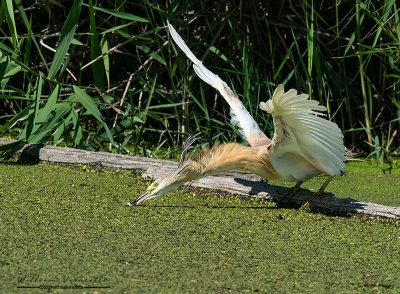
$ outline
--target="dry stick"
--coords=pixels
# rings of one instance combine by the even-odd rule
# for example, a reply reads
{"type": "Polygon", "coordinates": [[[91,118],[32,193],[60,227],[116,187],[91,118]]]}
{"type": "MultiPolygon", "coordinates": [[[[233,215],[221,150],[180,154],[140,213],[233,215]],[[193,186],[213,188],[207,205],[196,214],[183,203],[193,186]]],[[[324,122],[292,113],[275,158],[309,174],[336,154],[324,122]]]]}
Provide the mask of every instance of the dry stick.
{"type": "Polygon", "coordinates": [[[128,81],[129,80],[123,80],[119,82],[119,84],[111,88],[107,89],[106,93],[109,93],[114,91],[118,89],[124,85],[124,83],[128,81]]]}
{"type": "Polygon", "coordinates": [[[330,120],[331,122],[336,115],[342,106],[345,100],[343,99],[342,101],[333,115],[331,116],[330,120]]]}
{"type": "MultiPolygon", "coordinates": [[[[127,95],[127,93],[131,84],[133,77],[134,76],[140,71],[145,68],[145,67],[149,62],[153,60],[153,57],[150,56],[134,73],[130,74],[129,78],[125,87],[122,98],[121,98],[119,106],[122,107],[127,95]]],[[[116,125],[118,117],[118,113],[116,113],[113,124],[112,128],[114,128],[116,125]]],[[[162,44],[162,46],[156,52],[158,53],[162,50],[160,49],[164,47],[168,44],[168,40],[162,44]]],[[[110,142],[109,146],[109,150],[110,152],[112,148],[112,144],[110,142]]]]}
{"type": "Polygon", "coordinates": [[[389,149],[391,145],[393,142],[393,141],[397,134],[398,130],[396,129],[393,133],[387,145],[386,149],[387,153],[389,153],[389,149]]]}
{"type": "MultiPolygon", "coordinates": [[[[137,72],[135,72],[130,75],[126,86],[124,90],[124,92],[122,97],[119,105],[121,108],[124,101],[129,87],[131,83],[133,75],[137,72]]],[[[112,128],[115,128],[117,122],[118,114],[119,113],[116,113],[112,128]]],[[[113,144],[109,143],[109,151],[113,150],[112,149],[112,145],[113,144]]]]}
{"type": "MultiPolygon", "coordinates": [[[[55,49],[51,47],[45,43],[44,44],[44,39],[40,39],[40,41],[39,41],[41,45],[50,51],[54,52],[55,53],[56,53],[56,49],[55,49]]],[[[68,56],[71,54],[67,53],[65,54],[68,56]]]]}
{"type": "MultiPolygon", "coordinates": [[[[56,49],[55,49],[44,43],[44,39],[40,39],[40,41],[39,41],[42,46],[50,51],[54,52],[55,53],[56,53],[56,49]]],[[[71,76],[74,81],[77,82],[77,79],[71,71],[67,68],[66,69],[66,70],[71,76]]],[[[69,55],[69,53],[66,53],[66,55],[69,55]]]]}
{"type": "MultiPolygon", "coordinates": [[[[43,75],[43,74],[36,72],[30,67],[26,65],[18,60],[14,58],[9,54],[8,53],[3,51],[2,53],[15,63],[28,72],[36,77],[40,78],[49,83],[53,85],[58,85],[64,88],[72,88],[73,84],[64,83],[56,80],[54,79],[50,79],[43,75]]],[[[83,87],[84,89],[89,90],[95,90],[97,89],[88,86],[87,87],[83,87]]],[[[65,94],[60,94],[63,95],[67,95],[65,94]]]]}
{"type": "Polygon", "coordinates": [[[95,88],[98,93],[103,99],[111,108],[112,109],[118,114],[123,114],[123,111],[115,107],[110,100],[108,100],[104,93],[103,93],[96,85],[95,88]]]}
{"type": "Polygon", "coordinates": [[[82,70],[86,68],[100,59],[101,59],[106,55],[108,55],[115,51],[119,48],[125,45],[131,41],[137,38],[137,36],[134,36],[130,38],[122,43],[119,44],[105,52],[101,54],[97,57],[85,65],[81,67],[81,71],[82,70]]]}
{"type": "Polygon", "coordinates": [[[371,129],[368,101],[365,81],[364,66],[363,60],[361,54],[357,57],[359,58],[360,72],[361,87],[362,91],[363,103],[362,107],[363,107],[366,130],[368,141],[370,145],[370,150],[372,153],[373,149],[371,129]]]}
{"type": "Polygon", "coordinates": [[[360,66],[359,72],[361,84],[363,103],[362,107],[363,107],[365,123],[366,130],[369,146],[370,151],[372,154],[373,149],[371,129],[368,100],[367,95],[367,91],[365,82],[365,78],[364,63],[362,55],[360,53],[363,51],[359,43],[361,38],[360,33],[360,8],[359,3],[356,3],[356,32],[358,44],[358,52],[359,68],[360,66]]]}
{"type": "MultiPolygon", "coordinates": [[[[142,99],[143,95],[143,91],[140,91],[138,101],[138,108],[142,107],[141,106],[142,99]]],[[[142,87],[146,87],[148,83],[147,83],[142,87]]]]}

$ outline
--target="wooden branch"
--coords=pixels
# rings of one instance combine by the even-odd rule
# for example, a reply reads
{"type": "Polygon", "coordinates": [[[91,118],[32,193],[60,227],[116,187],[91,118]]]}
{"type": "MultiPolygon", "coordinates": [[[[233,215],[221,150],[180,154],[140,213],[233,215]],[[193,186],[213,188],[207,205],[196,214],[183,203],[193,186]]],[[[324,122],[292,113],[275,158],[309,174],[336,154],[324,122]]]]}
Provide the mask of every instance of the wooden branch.
{"type": "MultiPolygon", "coordinates": [[[[107,167],[117,169],[125,169],[137,171],[144,171],[143,176],[155,179],[164,176],[177,168],[178,162],[127,155],[114,154],[105,152],[95,152],[63,147],[51,146],[47,146],[36,144],[27,144],[18,153],[19,158],[26,160],[42,161],[66,164],[85,164],[96,167],[107,167]]],[[[193,183],[191,186],[210,189],[276,202],[279,207],[298,207],[303,204],[302,200],[312,194],[311,190],[301,189],[291,198],[289,203],[285,194],[288,189],[266,183],[257,176],[249,173],[241,172],[230,172],[201,179],[193,183]]],[[[400,207],[391,207],[368,202],[361,202],[351,198],[341,199],[337,198],[332,194],[326,194],[313,200],[310,204],[311,209],[321,210],[331,214],[340,215],[349,215],[358,214],[365,215],[372,218],[386,218],[394,220],[400,220],[400,207]]],[[[0,145],[8,144],[16,141],[0,138],[0,145]]]]}

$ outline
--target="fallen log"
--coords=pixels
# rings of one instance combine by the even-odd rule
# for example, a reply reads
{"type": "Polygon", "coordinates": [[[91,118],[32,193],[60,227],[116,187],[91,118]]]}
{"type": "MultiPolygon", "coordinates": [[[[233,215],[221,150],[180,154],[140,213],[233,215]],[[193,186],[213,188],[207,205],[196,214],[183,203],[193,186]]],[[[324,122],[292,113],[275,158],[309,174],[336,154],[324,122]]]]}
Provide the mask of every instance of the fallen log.
{"type": "MultiPolygon", "coordinates": [[[[144,171],[143,177],[149,177],[153,179],[163,176],[176,169],[178,163],[172,161],[134,156],[117,154],[103,152],[95,152],[65,147],[61,147],[35,144],[27,144],[18,152],[17,156],[23,160],[44,161],[53,163],[68,164],[83,164],[95,167],[106,167],[116,169],[125,169],[135,171],[144,171]]],[[[303,203],[303,199],[311,194],[312,192],[303,188],[295,194],[289,202],[285,194],[289,188],[272,185],[267,183],[257,176],[246,172],[230,172],[228,173],[222,173],[217,176],[210,176],[196,181],[191,185],[196,187],[216,190],[239,195],[247,197],[251,197],[276,202],[278,207],[300,207],[303,203]]],[[[393,207],[367,202],[363,202],[348,198],[337,198],[332,194],[326,193],[323,195],[313,200],[310,204],[310,209],[322,211],[337,215],[352,215],[356,214],[363,215],[373,218],[386,218],[394,220],[400,220],[400,207],[393,207]]],[[[5,145],[16,141],[0,138],[0,145],[5,145]]]]}

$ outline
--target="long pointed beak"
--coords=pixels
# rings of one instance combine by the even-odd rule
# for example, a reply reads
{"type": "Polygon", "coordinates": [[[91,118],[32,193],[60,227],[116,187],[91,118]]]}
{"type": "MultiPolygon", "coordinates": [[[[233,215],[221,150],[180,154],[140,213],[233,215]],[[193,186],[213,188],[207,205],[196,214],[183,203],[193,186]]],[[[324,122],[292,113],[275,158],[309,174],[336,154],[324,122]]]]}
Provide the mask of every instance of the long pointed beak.
{"type": "Polygon", "coordinates": [[[147,200],[147,199],[150,194],[149,192],[145,192],[137,198],[133,203],[134,204],[132,204],[128,202],[127,205],[130,206],[135,206],[146,200],[147,200]]]}

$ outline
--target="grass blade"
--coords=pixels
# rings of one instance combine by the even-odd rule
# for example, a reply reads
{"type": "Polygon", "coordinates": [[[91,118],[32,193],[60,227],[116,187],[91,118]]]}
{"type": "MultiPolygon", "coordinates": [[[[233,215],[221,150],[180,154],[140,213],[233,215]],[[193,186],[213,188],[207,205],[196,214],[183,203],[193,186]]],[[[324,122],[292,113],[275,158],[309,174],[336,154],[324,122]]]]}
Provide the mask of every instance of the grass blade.
{"type": "MultiPolygon", "coordinates": [[[[32,142],[38,143],[43,137],[59,125],[58,129],[64,125],[67,125],[66,121],[68,120],[66,118],[65,122],[63,118],[67,113],[71,113],[73,110],[70,103],[68,102],[63,102],[55,105],[52,114],[51,118],[40,130],[32,139],[32,142]]],[[[60,133],[60,137],[61,136],[64,130],[63,128],[63,131],[60,133]]],[[[53,137],[53,142],[55,141],[53,137]]]]}
{"type": "Polygon", "coordinates": [[[43,84],[43,80],[40,76],[37,80],[35,87],[35,92],[34,101],[30,108],[28,117],[28,121],[23,132],[20,137],[20,139],[24,140],[26,142],[30,142],[31,136],[38,128],[39,126],[37,123],[37,118],[39,109],[40,99],[42,91],[43,84]]]}
{"type": "MultiPolygon", "coordinates": [[[[89,0],[89,4],[90,26],[90,33],[91,59],[93,60],[101,55],[101,49],[96,26],[95,17],[92,0],[89,0]]],[[[102,60],[98,60],[92,64],[92,68],[96,86],[101,89],[105,88],[104,87],[104,64],[102,60]]]]}
{"type": "MultiPolygon", "coordinates": [[[[15,5],[22,18],[24,24],[28,31],[29,31],[30,23],[27,16],[23,6],[22,5],[21,0],[14,0],[15,5]]],[[[34,43],[37,49],[37,51],[39,55],[42,60],[43,64],[48,71],[48,67],[47,62],[41,51],[41,47],[37,42],[35,36],[35,34],[31,34],[32,38],[32,40],[34,43]]],[[[0,41],[0,45],[1,47],[1,43],[0,41]]]]}
{"type": "Polygon", "coordinates": [[[1,58],[0,61],[0,81],[4,79],[3,78],[4,76],[9,63],[9,61],[7,57],[5,58],[1,58]]]}
{"type": "MultiPolygon", "coordinates": [[[[138,22],[148,23],[150,21],[146,19],[132,14],[120,11],[115,11],[108,9],[93,6],[94,9],[122,19],[138,22]]],[[[85,4],[85,6],[89,6],[87,5],[85,4]]]]}
{"type": "MultiPolygon", "coordinates": [[[[107,88],[111,87],[110,86],[110,63],[108,54],[105,54],[103,57],[104,69],[107,81],[107,88]]],[[[101,40],[101,52],[102,54],[106,53],[109,49],[107,39],[104,35],[101,40]]]]}
{"type": "Polygon", "coordinates": [[[74,109],[71,113],[72,122],[74,127],[74,147],[82,147],[82,128],[80,124],[79,116],[75,110],[74,109]]]}
{"type": "Polygon", "coordinates": [[[28,32],[25,45],[24,62],[24,64],[28,65],[28,64],[30,57],[31,48],[32,38],[32,16],[30,20],[28,32]]]}
{"type": "Polygon", "coordinates": [[[56,104],[60,89],[60,87],[58,84],[48,98],[48,100],[45,106],[40,110],[36,120],[38,124],[43,124],[47,119],[50,115],[50,114],[54,109],[56,104]]]}
{"type": "Polygon", "coordinates": [[[68,15],[64,25],[61,32],[61,39],[54,56],[53,61],[48,74],[48,79],[53,79],[60,68],[63,62],[75,33],[76,27],[77,27],[82,5],[82,0],[75,0],[73,5],[68,15]]]}
{"type": "Polygon", "coordinates": [[[0,129],[0,133],[2,133],[11,128],[19,121],[22,121],[26,119],[29,114],[30,106],[27,107],[21,111],[6,123],[2,125],[0,129]]]}
{"type": "Polygon", "coordinates": [[[96,105],[91,97],[84,91],[78,87],[74,85],[74,90],[76,99],[85,107],[89,114],[93,115],[98,121],[102,123],[109,139],[112,144],[115,145],[112,135],[109,129],[96,105]]]}
{"type": "Polygon", "coordinates": [[[12,44],[15,50],[18,50],[18,37],[16,25],[14,15],[14,9],[13,5],[12,0],[6,0],[6,5],[5,12],[7,23],[11,36],[12,40],[12,44]]]}

